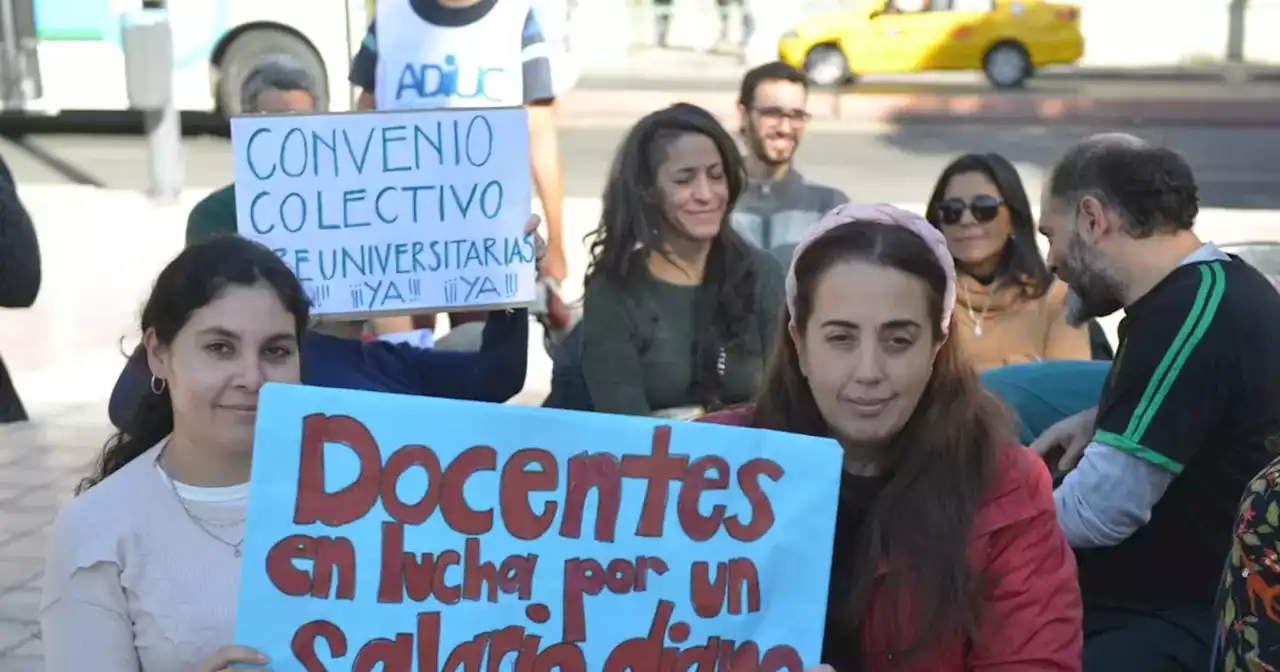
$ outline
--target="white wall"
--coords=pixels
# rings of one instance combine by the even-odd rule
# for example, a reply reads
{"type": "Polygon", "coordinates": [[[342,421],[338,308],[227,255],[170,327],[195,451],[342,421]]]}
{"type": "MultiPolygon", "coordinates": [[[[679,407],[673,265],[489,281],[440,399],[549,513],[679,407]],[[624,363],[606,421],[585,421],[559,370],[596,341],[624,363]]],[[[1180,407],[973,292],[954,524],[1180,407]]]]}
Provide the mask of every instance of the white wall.
{"type": "MultiPolygon", "coordinates": [[[[1081,65],[1103,67],[1197,65],[1223,62],[1226,56],[1229,33],[1229,8],[1232,0],[1075,0],[1082,8],[1082,25],[1086,38],[1086,53],[1081,65]]],[[[1245,56],[1248,61],[1280,64],[1280,40],[1274,39],[1280,29],[1280,0],[1248,0],[1246,12],[1245,56]]]]}

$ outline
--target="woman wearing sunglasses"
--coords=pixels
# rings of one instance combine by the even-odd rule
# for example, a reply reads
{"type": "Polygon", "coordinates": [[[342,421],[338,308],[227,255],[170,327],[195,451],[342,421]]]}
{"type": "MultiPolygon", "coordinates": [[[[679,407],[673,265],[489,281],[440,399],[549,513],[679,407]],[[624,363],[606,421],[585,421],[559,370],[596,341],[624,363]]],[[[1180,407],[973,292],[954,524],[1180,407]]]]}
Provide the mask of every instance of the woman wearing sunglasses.
{"type": "Polygon", "coordinates": [[[1069,326],[1064,317],[1066,284],[1054,280],[1038,250],[1030,204],[1016,169],[1000,155],[988,153],[963,155],[944,169],[928,202],[927,220],[943,233],[960,274],[955,337],[975,367],[984,370],[1009,364],[1054,359],[1091,359],[1088,328],[1069,326]]]}

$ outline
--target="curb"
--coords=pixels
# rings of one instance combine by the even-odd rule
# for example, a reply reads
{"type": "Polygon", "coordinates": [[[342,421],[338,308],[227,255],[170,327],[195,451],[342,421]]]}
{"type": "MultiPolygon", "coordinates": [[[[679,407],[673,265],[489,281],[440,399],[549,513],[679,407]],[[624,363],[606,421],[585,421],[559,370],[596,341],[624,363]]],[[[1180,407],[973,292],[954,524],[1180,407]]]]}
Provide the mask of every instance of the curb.
{"type": "MultiPolygon", "coordinates": [[[[1255,127],[1280,127],[1280,98],[1261,96],[1149,97],[1097,96],[1027,93],[955,94],[867,94],[813,91],[808,107],[815,121],[841,121],[878,124],[979,123],[1111,125],[1177,125],[1255,127]]],[[[650,112],[680,101],[695,104],[724,119],[737,115],[733,93],[701,91],[593,90],[577,89],[558,99],[561,118],[570,123],[576,120],[602,121],[606,119],[627,124],[650,112]]]]}

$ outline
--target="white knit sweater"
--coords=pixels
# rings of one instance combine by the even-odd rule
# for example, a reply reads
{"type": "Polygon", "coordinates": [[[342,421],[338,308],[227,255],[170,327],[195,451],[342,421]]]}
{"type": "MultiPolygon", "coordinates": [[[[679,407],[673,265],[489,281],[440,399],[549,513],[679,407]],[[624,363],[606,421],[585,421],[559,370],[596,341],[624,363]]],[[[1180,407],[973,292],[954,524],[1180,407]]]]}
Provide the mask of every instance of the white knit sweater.
{"type": "Polygon", "coordinates": [[[248,484],[226,488],[199,488],[178,484],[172,486],[157,465],[158,445],[69,503],[58,516],[47,560],[40,614],[47,672],[188,672],[213,651],[233,643],[240,563],[232,547],[216,540],[198,526],[184,510],[182,502],[219,537],[233,543],[242,539],[248,484]]]}

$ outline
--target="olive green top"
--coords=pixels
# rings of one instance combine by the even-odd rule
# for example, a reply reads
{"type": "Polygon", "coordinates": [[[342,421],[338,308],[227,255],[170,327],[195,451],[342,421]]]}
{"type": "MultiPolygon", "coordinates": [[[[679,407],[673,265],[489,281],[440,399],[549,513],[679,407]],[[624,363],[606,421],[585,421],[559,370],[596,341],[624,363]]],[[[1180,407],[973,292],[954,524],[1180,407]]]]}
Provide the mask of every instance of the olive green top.
{"type": "MultiPolygon", "coordinates": [[[[583,311],[582,369],[595,411],[646,416],[657,411],[699,404],[691,389],[694,378],[695,304],[698,286],[673,284],[654,277],[645,265],[622,287],[599,275],[586,286],[583,311]]],[[[778,331],[784,292],[783,273],[777,261],[765,251],[752,249],[758,266],[755,309],[744,337],[726,350],[722,402],[736,403],[753,399],[760,383],[767,357],[771,354],[778,331]]]]}

